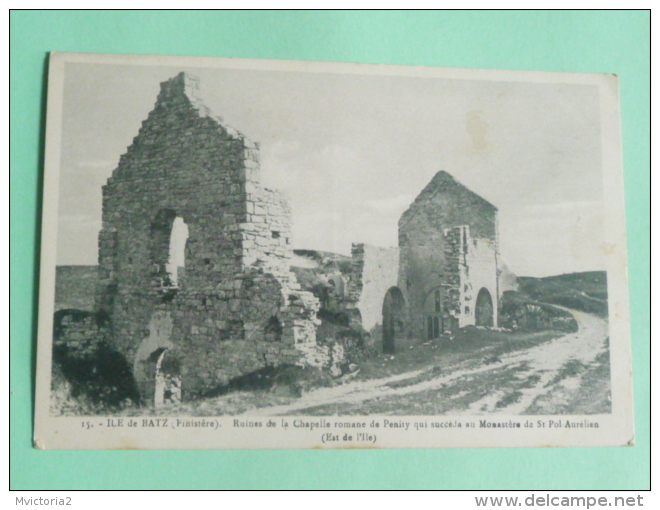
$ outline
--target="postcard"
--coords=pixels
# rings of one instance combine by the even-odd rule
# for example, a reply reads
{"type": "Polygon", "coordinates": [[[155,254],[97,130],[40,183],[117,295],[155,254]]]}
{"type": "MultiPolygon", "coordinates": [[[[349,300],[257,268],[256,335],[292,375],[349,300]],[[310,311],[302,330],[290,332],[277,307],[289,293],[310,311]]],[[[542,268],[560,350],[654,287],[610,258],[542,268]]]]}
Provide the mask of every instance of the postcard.
{"type": "Polygon", "coordinates": [[[634,438],[622,157],[617,76],[608,75],[190,57],[52,53],[49,64],[34,445],[39,449],[170,448],[378,448],[579,446],[632,445],[634,438]]]}

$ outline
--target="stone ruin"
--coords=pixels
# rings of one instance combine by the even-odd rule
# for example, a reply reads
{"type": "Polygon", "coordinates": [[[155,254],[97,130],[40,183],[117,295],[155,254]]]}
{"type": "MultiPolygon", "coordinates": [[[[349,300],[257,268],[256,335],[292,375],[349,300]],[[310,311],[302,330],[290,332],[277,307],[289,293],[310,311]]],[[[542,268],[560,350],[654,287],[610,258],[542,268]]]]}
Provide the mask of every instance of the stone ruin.
{"type": "Polygon", "coordinates": [[[498,301],[504,289],[500,287],[501,262],[499,257],[497,208],[458,182],[448,172],[440,171],[435,176],[401,217],[399,223],[399,245],[401,254],[399,272],[398,287],[404,300],[409,328],[407,336],[430,340],[437,338],[444,332],[467,326],[496,327],[498,323],[498,301]]]}
{"type": "Polygon", "coordinates": [[[343,305],[352,316],[360,317],[363,328],[369,333],[369,341],[381,350],[391,354],[413,345],[432,340],[466,326],[497,327],[499,301],[504,291],[515,289],[515,278],[499,259],[497,208],[461,184],[446,172],[440,170],[400,218],[398,248],[384,248],[354,243],[352,251],[352,269],[347,275],[347,296],[343,305]]]}
{"type": "MultiPolygon", "coordinates": [[[[322,264],[307,258],[305,264],[325,286],[322,294],[311,282],[303,289],[297,279],[304,256],[293,255],[291,235],[291,210],[284,196],[259,184],[259,146],[217,118],[198,98],[198,80],[184,72],[163,83],[155,105],[103,189],[103,225],[99,235],[99,262],[94,305],[86,307],[104,319],[106,339],[131,367],[143,400],[158,405],[178,402],[184,395],[200,395],[264,368],[294,365],[320,367],[336,372],[343,355],[341,346],[317,342],[318,316],[346,316],[345,327],[363,333],[372,350],[392,353],[469,325],[490,327],[498,325],[498,301],[503,291],[515,284],[515,277],[502,269],[498,247],[497,209],[444,172],[438,172],[399,220],[399,247],[389,249],[354,243],[351,257],[322,264]]],[[[68,290],[75,289],[75,274],[91,276],[84,272],[62,267],[57,276],[68,290]]],[[[60,309],[60,329],[68,327],[76,339],[87,334],[60,309]]],[[[65,331],[58,341],[72,341],[65,331]]],[[[84,293],[78,292],[75,299],[84,300],[84,293]]]]}
{"type": "Polygon", "coordinates": [[[132,363],[136,380],[144,396],[153,392],[153,371],[168,368],[170,379],[181,381],[183,391],[198,393],[227,383],[234,378],[270,365],[327,365],[329,354],[316,344],[318,299],[311,293],[301,289],[289,267],[291,256],[291,210],[284,196],[259,184],[259,146],[225,124],[198,99],[198,80],[183,73],[161,84],[157,102],[103,189],[103,227],[99,235],[99,281],[95,308],[112,319],[112,345],[132,363]],[[183,267],[171,267],[173,228],[176,223],[187,226],[183,267]]]}

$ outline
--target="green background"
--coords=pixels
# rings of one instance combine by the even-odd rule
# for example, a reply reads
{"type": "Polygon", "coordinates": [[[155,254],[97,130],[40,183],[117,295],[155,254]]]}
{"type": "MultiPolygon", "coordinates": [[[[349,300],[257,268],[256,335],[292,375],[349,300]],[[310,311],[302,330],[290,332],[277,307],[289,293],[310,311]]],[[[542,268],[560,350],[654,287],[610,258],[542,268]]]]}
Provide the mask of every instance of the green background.
{"type": "Polygon", "coordinates": [[[560,489],[650,489],[650,108],[650,13],[643,11],[583,11],[317,12],[231,12],[13,11],[10,16],[10,149],[10,265],[10,449],[11,489],[307,488],[560,489]],[[42,179],[45,109],[45,64],[48,51],[216,56],[577,72],[612,72],[620,76],[626,196],[636,433],[637,443],[633,448],[473,449],[322,451],[307,450],[245,451],[39,451],[32,448],[32,400],[37,308],[40,198],[42,179]]]}

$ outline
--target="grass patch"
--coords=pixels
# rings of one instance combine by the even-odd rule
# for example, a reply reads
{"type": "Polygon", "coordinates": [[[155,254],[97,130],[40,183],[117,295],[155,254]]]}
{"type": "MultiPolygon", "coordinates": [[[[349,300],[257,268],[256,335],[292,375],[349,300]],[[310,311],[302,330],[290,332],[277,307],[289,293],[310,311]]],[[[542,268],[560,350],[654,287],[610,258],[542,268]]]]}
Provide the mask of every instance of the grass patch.
{"type": "Polygon", "coordinates": [[[541,378],[541,376],[537,373],[535,373],[528,377],[520,387],[522,389],[529,389],[533,388],[540,382],[541,378]]]}
{"type": "Polygon", "coordinates": [[[316,388],[333,386],[334,382],[328,374],[317,368],[313,367],[285,366],[273,367],[269,366],[254,372],[233,379],[229,383],[201,396],[205,398],[222,396],[230,393],[252,391],[272,392],[277,395],[282,396],[299,397],[305,392],[316,388]]]}
{"type": "Polygon", "coordinates": [[[567,363],[562,366],[557,373],[545,386],[546,388],[555,385],[561,381],[568,378],[575,377],[584,372],[589,366],[580,361],[575,359],[570,359],[567,363]]]}
{"type": "Polygon", "coordinates": [[[515,391],[508,394],[498,401],[495,405],[496,408],[499,409],[507,407],[520,401],[523,395],[520,391],[515,391]]]}

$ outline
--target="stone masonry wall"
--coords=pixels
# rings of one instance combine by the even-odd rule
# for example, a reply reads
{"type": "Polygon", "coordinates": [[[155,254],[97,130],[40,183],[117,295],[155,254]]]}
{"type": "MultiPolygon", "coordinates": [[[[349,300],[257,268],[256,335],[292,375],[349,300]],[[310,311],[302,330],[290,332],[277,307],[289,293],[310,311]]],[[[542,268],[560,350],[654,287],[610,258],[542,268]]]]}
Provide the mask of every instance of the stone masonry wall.
{"type": "Polygon", "coordinates": [[[98,348],[100,344],[104,341],[107,334],[107,323],[93,312],[71,309],[62,309],[55,313],[53,337],[53,345],[55,348],[62,347],[66,348],[68,355],[75,358],[87,357],[92,355],[98,348]]]}
{"type": "Polygon", "coordinates": [[[90,311],[94,311],[95,299],[95,290],[97,285],[98,273],[98,266],[68,265],[56,267],[55,306],[55,311],[63,309],[74,309],[90,311]]]}
{"type": "MultiPolygon", "coordinates": [[[[467,271],[480,276],[476,279],[487,281],[490,289],[491,282],[497,279],[496,254],[498,249],[497,208],[459,183],[445,171],[436,174],[399,220],[399,240],[400,256],[399,281],[407,306],[410,332],[413,337],[419,339],[425,338],[426,324],[424,313],[424,302],[434,290],[440,290],[443,330],[452,329],[466,325],[470,322],[464,318],[466,297],[472,295],[464,287],[467,271]],[[460,235],[456,238],[453,229],[459,226],[467,226],[473,243],[469,252],[460,235]],[[492,272],[492,278],[485,277],[492,272]]],[[[497,286],[493,284],[492,297],[496,300],[497,286]]]]}
{"type": "Polygon", "coordinates": [[[493,303],[493,322],[496,327],[498,323],[497,253],[491,241],[471,238],[469,226],[458,226],[445,231],[446,242],[445,247],[446,258],[445,275],[445,309],[451,321],[459,327],[475,325],[475,314],[477,297],[480,290],[485,289],[489,292],[493,303]]]}
{"type": "Polygon", "coordinates": [[[353,244],[351,250],[353,271],[350,278],[348,288],[348,299],[360,313],[363,328],[370,333],[378,325],[382,325],[382,314],[384,298],[390,288],[398,285],[399,259],[399,248],[382,248],[365,244],[353,244]]]}
{"type": "Polygon", "coordinates": [[[461,184],[445,171],[439,171],[403,214],[399,221],[399,237],[410,233],[410,228],[406,228],[407,224],[420,216],[424,216],[426,228],[436,231],[461,225],[469,225],[474,238],[489,239],[494,242],[498,243],[497,208],[461,184]]]}
{"type": "Polygon", "coordinates": [[[211,114],[197,97],[197,80],[183,73],[163,83],[155,106],[103,189],[103,227],[99,235],[99,284],[96,301],[97,310],[106,312],[113,322],[112,344],[132,363],[143,361],[136,357],[141,343],[165,350],[180,366],[184,392],[200,393],[268,365],[316,363],[315,332],[318,301],[310,292],[302,292],[289,268],[291,236],[290,209],[281,194],[260,187],[258,146],[211,114]],[[174,286],[166,271],[172,225],[180,217],[188,227],[183,275],[174,286]],[[170,338],[154,338],[153,321],[159,321],[168,316],[172,323],[170,338]]]}

